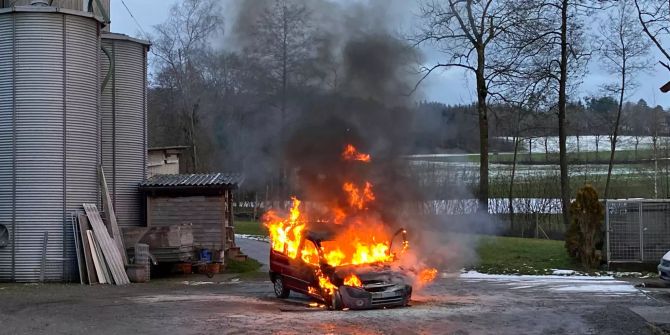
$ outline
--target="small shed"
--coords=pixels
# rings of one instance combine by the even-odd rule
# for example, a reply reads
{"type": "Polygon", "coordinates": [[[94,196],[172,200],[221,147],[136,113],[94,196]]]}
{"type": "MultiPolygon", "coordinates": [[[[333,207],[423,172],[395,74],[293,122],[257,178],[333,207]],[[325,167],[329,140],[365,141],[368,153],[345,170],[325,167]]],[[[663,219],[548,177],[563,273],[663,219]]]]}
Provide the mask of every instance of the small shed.
{"type": "Polygon", "coordinates": [[[189,174],[155,175],[144,181],[139,188],[142,193],[146,203],[146,220],[148,228],[157,227],[172,227],[177,225],[188,224],[192,226],[193,242],[193,247],[209,249],[214,253],[224,251],[227,258],[237,257],[240,249],[236,247],[234,237],[233,192],[242,183],[243,178],[240,174],[230,173],[213,173],[211,174],[189,174]]]}

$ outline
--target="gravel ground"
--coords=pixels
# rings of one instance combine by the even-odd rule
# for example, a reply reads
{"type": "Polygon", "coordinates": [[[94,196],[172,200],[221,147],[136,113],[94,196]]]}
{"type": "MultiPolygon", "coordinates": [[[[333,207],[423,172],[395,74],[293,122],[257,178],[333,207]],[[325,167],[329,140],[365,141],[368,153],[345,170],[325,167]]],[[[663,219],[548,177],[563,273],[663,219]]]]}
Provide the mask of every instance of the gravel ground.
{"type": "Polygon", "coordinates": [[[604,279],[594,282],[555,278],[488,277],[484,275],[444,275],[413,296],[412,307],[369,311],[330,311],[306,306],[307,300],[297,295],[288,301],[273,298],[271,284],[262,276],[255,280],[242,278],[237,280],[221,276],[211,279],[196,275],[167,280],[154,280],[150,283],[119,287],[102,285],[90,286],[51,284],[42,285],[0,284],[0,334],[226,334],[544,334],[658,334],[665,326],[653,327],[644,319],[670,309],[669,290],[660,288],[653,291],[632,289],[633,285],[613,279],[604,279]]]}

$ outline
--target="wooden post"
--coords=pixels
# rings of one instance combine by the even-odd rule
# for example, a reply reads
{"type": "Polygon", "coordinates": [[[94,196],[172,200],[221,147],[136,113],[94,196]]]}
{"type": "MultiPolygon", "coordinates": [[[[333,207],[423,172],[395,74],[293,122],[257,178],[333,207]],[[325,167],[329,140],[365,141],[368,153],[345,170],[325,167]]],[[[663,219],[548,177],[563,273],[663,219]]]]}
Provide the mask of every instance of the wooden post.
{"type": "Polygon", "coordinates": [[[89,225],[88,220],[85,213],[78,213],[78,227],[80,238],[82,242],[82,253],[84,257],[86,267],[87,279],[89,285],[93,284],[98,282],[95,268],[87,235],[86,231],[90,229],[89,225]]]}
{"type": "Polygon", "coordinates": [[[258,200],[258,193],[256,192],[254,192],[255,197],[254,202],[252,220],[255,221],[256,221],[258,210],[258,205],[259,207],[258,200]]]}
{"type": "Polygon", "coordinates": [[[221,242],[222,240],[221,248],[225,255],[225,251],[228,247],[228,226],[229,224],[227,214],[227,208],[228,204],[227,200],[228,194],[225,190],[221,199],[221,213],[222,217],[221,224],[221,242]]]}
{"type": "Polygon", "coordinates": [[[146,196],[146,217],[147,227],[152,227],[152,196],[148,194],[146,196]]]}
{"type": "Polygon", "coordinates": [[[234,227],[234,223],[233,206],[233,194],[232,190],[227,190],[228,206],[228,215],[229,225],[230,227],[234,227]]]}

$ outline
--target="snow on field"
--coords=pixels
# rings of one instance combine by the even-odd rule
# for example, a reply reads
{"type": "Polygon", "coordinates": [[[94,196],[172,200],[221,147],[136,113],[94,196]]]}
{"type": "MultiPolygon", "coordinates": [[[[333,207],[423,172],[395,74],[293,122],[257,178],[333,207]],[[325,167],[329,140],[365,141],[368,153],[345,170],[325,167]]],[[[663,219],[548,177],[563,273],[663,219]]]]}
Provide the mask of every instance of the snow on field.
{"type": "Polygon", "coordinates": [[[624,281],[618,280],[611,276],[581,276],[551,275],[498,275],[484,274],[474,271],[468,271],[460,275],[461,280],[473,282],[489,282],[506,285],[511,289],[528,290],[535,290],[540,289],[558,292],[575,293],[590,293],[602,295],[619,295],[640,294],[639,290],[629,283],[624,281]]]}

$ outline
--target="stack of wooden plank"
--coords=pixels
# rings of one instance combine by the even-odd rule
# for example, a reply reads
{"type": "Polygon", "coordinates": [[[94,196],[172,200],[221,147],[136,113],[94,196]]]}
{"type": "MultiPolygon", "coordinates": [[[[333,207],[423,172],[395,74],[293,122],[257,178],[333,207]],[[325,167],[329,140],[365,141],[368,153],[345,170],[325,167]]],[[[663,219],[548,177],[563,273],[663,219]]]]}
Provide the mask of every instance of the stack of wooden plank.
{"type": "Polygon", "coordinates": [[[124,285],[130,283],[126,270],[128,260],[124,245],[117,222],[104,174],[104,170],[100,167],[100,179],[103,198],[103,205],[107,226],[103,220],[95,204],[83,204],[85,213],[77,213],[72,219],[78,269],[81,283],[95,284],[93,283],[124,285]]]}
{"type": "Polygon", "coordinates": [[[126,271],[121,253],[114,240],[110,235],[99,213],[96,205],[92,204],[84,204],[85,213],[78,213],[76,223],[74,228],[75,232],[75,246],[76,246],[80,277],[82,283],[95,284],[93,283],[124,285],[130,283],[126,271]]]}

